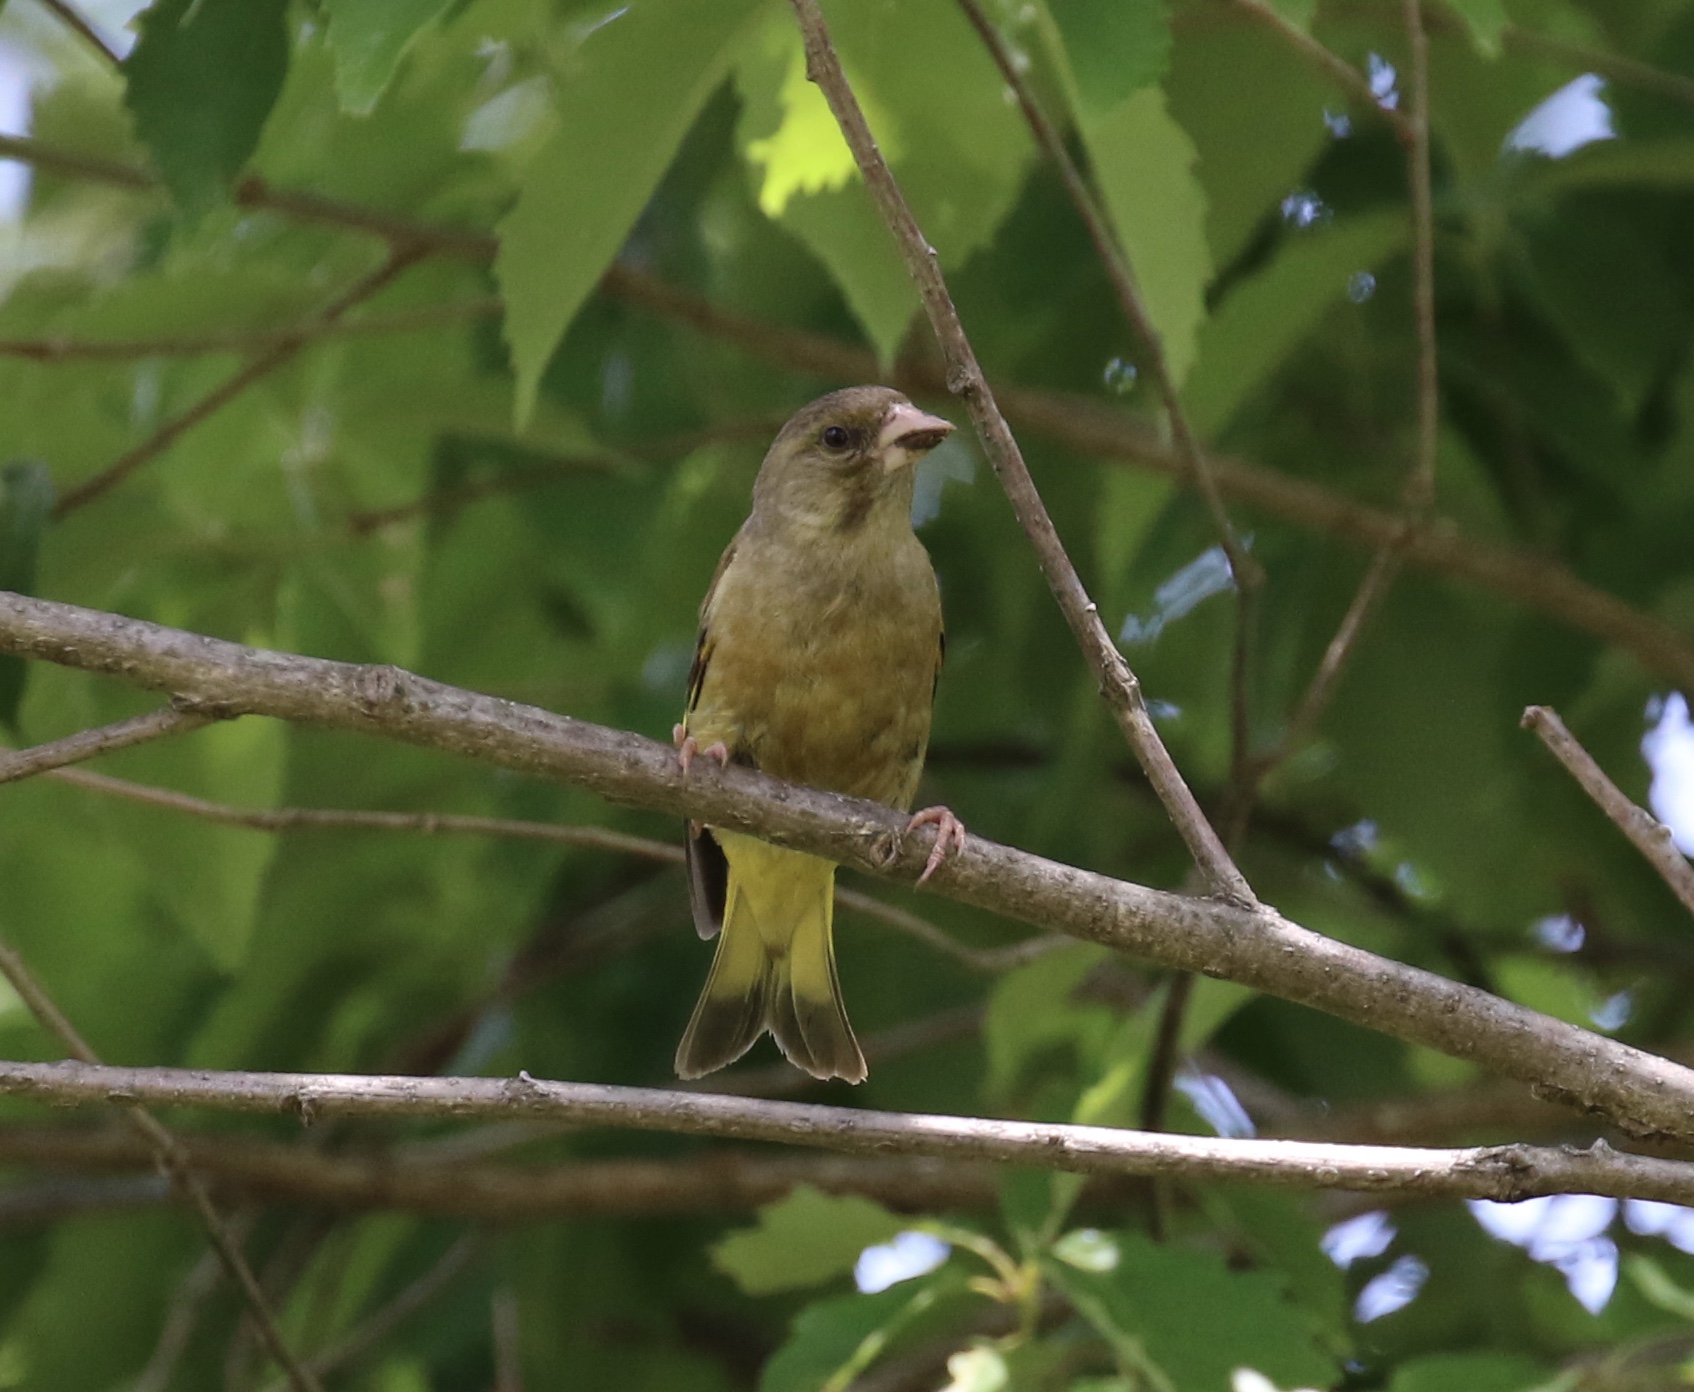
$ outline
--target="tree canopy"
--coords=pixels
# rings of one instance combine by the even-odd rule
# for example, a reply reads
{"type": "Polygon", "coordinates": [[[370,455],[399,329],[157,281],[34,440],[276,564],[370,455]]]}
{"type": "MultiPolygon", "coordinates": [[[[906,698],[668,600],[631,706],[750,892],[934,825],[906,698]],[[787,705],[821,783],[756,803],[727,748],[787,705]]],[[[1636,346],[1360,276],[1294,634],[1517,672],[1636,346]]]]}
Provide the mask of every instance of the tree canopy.
{"type": "Polygon", "coordinates": [[[0,0],[0,83],[26,95],[27,133],[0,137],[0,724],[19,751],[133,720],[98,746],[0,770],[0,1074],[74,1054],[50,1002],[104,1064],[225,1074],[399,1074],[662,1089],[710,955],[691,927],[677,813],[722,815],[846,862],[837,950],[871,1075],[859,1089],[807,1080],[766,1045],[705,1085],[784,1131],[732,1126],[698,1096],[569,1113],[410,1111],[229,1115],[229,1098],[135,1113],[0,1095],[0,1389],[617,1389],[1508,1392],[1684,1386],[1694,1331],[1694,1171],[1687,1071],[1628,1052],[1694,1058],[1687,863],[1639,816],[1609,814],[1521,719],[1549,707],[1632,802],[1670,808],[1694,671],[1694,9],[1686,0],[824,0],[825,48],[812,0],[159,0],[144,6],[0,0]],[[939,575],[948,639],[921,802],[947,803],[977,838],[953,877],[914,892],[921,854],[852,810],[738,774],[691,790],[654,749],[681,713],[701,600],[776,428],[824,390],[881,379],[962,427],[921,466],[914,517],[939,575]],[[1009,1151],[767,1109],[761,1098],[896,1113],[1173,1133],[1169,1160],[1085,1162],[1063,1128],[1009,1151]],[[918,228],[902,246],[870,151],[837,124],[850,91],[918,228]],[[1230,1150],[1249,1135],[1402,1151],[1230,1150]],[[68,605],[155,625],[101,629],[68,605]]]}

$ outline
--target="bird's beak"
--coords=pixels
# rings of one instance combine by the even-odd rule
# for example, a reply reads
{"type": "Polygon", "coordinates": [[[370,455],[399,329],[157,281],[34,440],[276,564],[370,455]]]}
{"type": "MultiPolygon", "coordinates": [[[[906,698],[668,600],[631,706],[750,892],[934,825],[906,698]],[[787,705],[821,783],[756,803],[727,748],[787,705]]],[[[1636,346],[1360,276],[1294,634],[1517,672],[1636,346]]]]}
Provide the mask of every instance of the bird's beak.
{"type": "Polygon", "coordinates": [[[939,417],[927,414],[909,403],[901,402],[894,405],[884,418],[877,441],[878,449],[885,471],[890,473],[914,463],[920,457],[941,443],[955,429],[951,423],[939,417]]]}

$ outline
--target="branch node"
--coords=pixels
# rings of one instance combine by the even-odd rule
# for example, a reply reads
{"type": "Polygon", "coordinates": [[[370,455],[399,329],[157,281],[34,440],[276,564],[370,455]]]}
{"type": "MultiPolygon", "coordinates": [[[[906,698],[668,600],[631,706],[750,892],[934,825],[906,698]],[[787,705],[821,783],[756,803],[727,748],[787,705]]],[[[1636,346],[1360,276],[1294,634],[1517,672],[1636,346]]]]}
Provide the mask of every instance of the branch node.
{"type": "Polygon", "coordinates": [[[193,716],[208,720],[225,720],[237,718],[245,713],[240,706],[230,701],[220,701],[185,692],[172,693],[169,699],[169,708],[179,714],[193,716]]]}
{"type": "Polygon", "coordinates": [[[367,711],[373,713],[403,711],[410,706],[406,688],[408,675],[393,664],[374,664],[361,667],[354,678],[354,696],[367,711]]]}
{"type": "MultiPolygon", "coordinates": [[[[980,371],[966,363],[954,363],[948,368],[944,382],[949,393],[962,398],[973,399],[978,395],[982,382],[980,371]]],[[[933,248],[929,254],[933,255],[933,248]]]]}

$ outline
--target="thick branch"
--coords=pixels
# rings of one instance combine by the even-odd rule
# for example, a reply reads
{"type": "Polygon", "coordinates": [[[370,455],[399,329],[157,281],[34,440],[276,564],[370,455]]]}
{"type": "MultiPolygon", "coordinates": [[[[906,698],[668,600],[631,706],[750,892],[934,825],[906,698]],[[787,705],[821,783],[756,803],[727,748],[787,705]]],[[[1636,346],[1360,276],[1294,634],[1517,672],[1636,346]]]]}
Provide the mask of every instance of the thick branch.
{"type": "Polygon", "coordinates": [[[1229,1140],[1068,1125],[873,1111],[707,1094],[536,1080],[525,1074],[509,1079],[219,1072],[157,1068],[122,1068],[68,1063],[0,1063],[0,1094],[65,1104],[116,1102],[260,1113],[292,1112],[307,1120],[331,1117],[531,1117],[578,1124],[765,1141],[857,1154],[924,1156],[1024,1164],[1081,1174],[1129,1176],[1174,1175],[1191,1181],[1222,1180],[1304,1188],[1402,1192],[1516,1200],[1540,1194],[1578,1192],[1694,1204],[1694,1165],[1618,1152],[1600,1142],[1583,1151],[1514,1145],[1438,1150],[1265,1140],[1229,1140]]]}
{"type": "MultiPolygon", "coordinates": [[[[925,860],[926,841],[903,835],[905,819],[887,807],[779,782],[749,769],[703,767],[684,777],[669,745],[518,704],[459,690],[385,666],[360,666],[265,651],[78,607],[0,592],[0,651],[110,674],[139,686],[178,692],[217,708],[392,738],[539,776],[563,779],[620,802],[744,831],[874,874],[914,883],[925,860]]],[[[1606,1113],[1626,1132],[1694,1136],[1694,1071],[1475,990],[1305,930],[1277,914],[1151,890],[971,837],[930,882],[937,891],[984,909],[1172,966],[1229,979],[1456,1056],[1532,1085],[1545,1096],[1606,1113]]]]}

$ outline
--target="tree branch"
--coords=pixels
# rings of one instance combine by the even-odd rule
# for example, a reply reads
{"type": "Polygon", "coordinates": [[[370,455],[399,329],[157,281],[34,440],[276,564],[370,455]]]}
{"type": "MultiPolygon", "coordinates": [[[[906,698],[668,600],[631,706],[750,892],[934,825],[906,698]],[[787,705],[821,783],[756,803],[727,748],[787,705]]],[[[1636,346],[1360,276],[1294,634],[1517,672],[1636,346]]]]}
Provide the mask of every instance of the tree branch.
{"type": "Polygon", "coordinates": [[[101,340],[55,337],[32,339],[0,339],[0,358],[16,358],[48,364],[76,361],[124,362],[159,357],[182,357],[300,346],[325,339],[401,334],[460,324],[471,319],[500,316],[504,307],[497,297],[483,296],[372,315],[353,320],[328,320],[321,314],[294,326],[279,328],[258,327],[219,333],[132,340],[101,340]]]}
{"type": "Polygon", "coordinates": [[[174,703],[154,711],[105,726],[81,731],[56,741],[16,751],[0,750],[0,785],[45,773],[110,752],[171,735],[192,731],[212,722],[216,716],[183,708],[174,703]]]}
{"type": "Polygon", "coordinates": [[[39,0],[40,4],[51,13],[66,27],[76,34],[106,64],[115,69],[122,66],[122,58],[105,40],[85,17],[64,0],[39,0]]]}
{"type": "MultiPolygon", "coordinates": [[[[122,455],[107,468],[65,492],[54,506],[53,515],[57,520],[97,499],[169,448],[178,438],[297,355],[310,341],[306,333],[299,331],[258,355],[190,407],[160,425],[149,437],[122,455]]],[[[380,291],[426,253],[420,247],[395,247],[382,264],[361,278],[320,313],[319,324],[333,324],[347,312],[380,291]]]]}
{"type": "MultiPolygon", "coordinates": [[[[642,737],[453,688],[386,666],[359,666],[260,650],[96,611],[0,592],[0,651],[110,674],[138,686],[179,692],[217,708],[397,739],[537,776],[563,779],[617,801],[748,833],[876,875],[914,884],[926,857],[918,838],[906,836],[904,816],[880,805],[791,785],[739,766],[682,773],[670,747],[642,737]]],[[[962,902],[1168,965],[1237,981],[1408,1041],[1420,1043],[1533,1085],[1542,1095],[1605,1113],[1630,1134],[1694,1135],[1694,1071],[1470,988],[1305,930],[1277,913],[1157,891],[1027,854],[972,836],[929,883],[932,888],[962,902]]]]}
{"type": "Polygon", "coordinates": [[[1668,827],[1633,802],[1614,783],[1569,731],[1555,711],[1544,706],[1530,706],[1524,711],[1521,726],[1533,730],[1601,810],[1638,849],[1686,908],[1694,914],[1694,867],[1677,847],[1668,827]]]}
{"type": "MultiPolygon", "coordinates": [[[[268,1351],[284,1371],[295,1392],[324,1392],[320,1383],[297,1359],[283,1336],[268,1301],[241,1250],[239,1242],[216,1209],[203,1181],[194,1173],[187,1152],[139,1099],[112,1097],[136,1131],[143,1138],[161,1170],[195,1210],[211,1244],[247,1303],[248,1311],[268,1351]]],[[[12,947],[0,938],[0,970],[37,1021],[79,1060],[75,1067],[102,1068],[96,1054],[35,979],[12,947]]]]}
{"type": "Polygon", "coordinates": [[[1366,76],[1319,41],[1287,19],[1265,0],[1233,0],[1238,8],[1278,34],[1312,66],[1324,74],[1362,109],[1372,112],[1386,122],[1403,142],[1409,141],[1411,134],[1405,115],[1379,101],[1366,76]]]}
{"type": "Polygon", "coordinates": [[[290,1111],[308,1122],[331,1117],[534,1117],[577,1124],[763,1141],[882,1156],[927,1156],[1022,1164],[1087,1175],[1178,1176],[1190,1181],[1233,1181],[1289,1187],[1517,1200],[1541,1194],[1576,1192],[1694,1204],[1694,1164],[1618,1152],[1601,1142],[1584,1151],[1512,1145],[1438,1150],[1265,1140],[1228,1140],[1070,1125],[886,1112],[685,1092],[537,1080],[524,1073],[512,1079],[227,1072],[157,1068],[119,1068],[79,1063],[0,1063],[0,1094],[67,1105],[113,1101],[267,1114],[290,1111]]]}
{"type": "Polygon", "coordinates": [[[1408,173],[1412,228],[1413,304],[1417,335],[1417,453],[1405,493],[1406,505],[1415,516],[1424,514],[1434,505],[1439,396],[1433,256],[1433,213],[1430,164],[1429,53],[1420,0],[1403,0],[1404,19],[1410,56],[1410,83],[1406,113],[1408,173]]]}
{"type": "Polygon", "coordinates": [[[1230,858],[1166,750],[1147,711],[1138,681],[1111,639],[1070,560],[1030,476],[1020,450],[977,361],[947,289],[935,251],[924,237],[879,149],[834,50],[817,0],[791,0],[804,43],[808,78],[820,87],[851,151],[873,201],[897,245],[922,302],[945,359],[947,390],[965,402],[981,443],[1036,554],[1042,570],[1120,728],[1215,895],[1246,906],[1257,903],[1250,886],[1230,858]]]}

